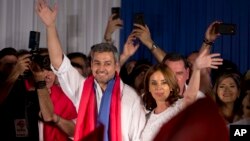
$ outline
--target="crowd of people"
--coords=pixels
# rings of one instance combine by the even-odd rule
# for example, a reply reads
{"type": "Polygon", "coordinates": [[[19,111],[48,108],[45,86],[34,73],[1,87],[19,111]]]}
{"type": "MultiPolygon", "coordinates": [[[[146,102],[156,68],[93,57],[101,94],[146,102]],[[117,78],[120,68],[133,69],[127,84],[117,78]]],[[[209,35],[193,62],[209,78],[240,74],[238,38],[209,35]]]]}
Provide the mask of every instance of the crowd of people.
{"type": "Polygon", "coordinates": [[[0,51],[0,112],[4,114],[0,115],[0,130],[1,138],[8,140],[53,141],[64,141],[73,140],[77,141],[88,140],[121,141],[142,141],[163,140],[183,140],[188,133],[183,133],[184,128],[195,140],[201,140],[193,133],[199,131],[203,137],[212,140],[228,140],[229,131],[227,127],[233,124],[250,124],[250,80],[249,73],[241,74],[232,62],[220,58],[220,53],[211,53],[212,46],[220,34],[215,32],[215,26],[222,22],[215,21],[209,25],[204,35],[204,39],[199,51],[195,51],[186,57],[178,53],[166,52],[154,42],[150,35],[150,31],[147,25],[134,24],[135,27],[127,39],[120,55],[117,47],[113,45],[112,34],[124,25],[122,19],[114,19],[115,14],[111,15],[108,21],[104,37],[105,42],[93,45],[89,54],[78,52],[67,53],[63,51],[56,28],[56,19],[58,12],[56,7],[51,7],[44,0],[38,0],[36,7],[36,13],[46,28],[47,48],[40,48],[36,55],[27,50],[18,51],[12,47],[6,47],[0,51]],[[152,53],[158,62],[153,64],[146,60],[130,60],[141,44],[145,45],[152,53]],[[216,120],[216,125],[210,123],[209,118],[216,120]],[[39,63],[43,60],[49,60],[49,64],[39,63]],[[213,132],[206,130],[216,128],[213,132]]]}

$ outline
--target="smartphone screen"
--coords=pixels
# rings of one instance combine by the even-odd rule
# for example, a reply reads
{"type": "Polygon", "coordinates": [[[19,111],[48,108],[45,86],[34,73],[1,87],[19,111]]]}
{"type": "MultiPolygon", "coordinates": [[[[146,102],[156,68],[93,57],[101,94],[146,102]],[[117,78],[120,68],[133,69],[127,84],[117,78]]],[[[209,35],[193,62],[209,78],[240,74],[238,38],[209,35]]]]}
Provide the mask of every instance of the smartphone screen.
{"type": "Polygon", "coordinates": [[[112,7],[111,12],[112,14],[116,14],[113,18],[113,20],[116,19],[120,18],[120,7],[112,7]]]}
{"type": "MultiPolygon", "coordinates": [[[[142,13],[137,13],[134,15],[134,19],[133,23],[143,25],[141,26],[145,26],[144,18],[144,14],[142,13]]],[[[134,26],[134,28],[138,28],[136,27],[134,26]]]]}
{"type": "Polygon", "coordinates": [[[223,35],[234,35],[236,32],[236,26],[237,25],[233,24],[222,23],[215,26],[215,32],[218,33],[222,34],[223,35]]]}

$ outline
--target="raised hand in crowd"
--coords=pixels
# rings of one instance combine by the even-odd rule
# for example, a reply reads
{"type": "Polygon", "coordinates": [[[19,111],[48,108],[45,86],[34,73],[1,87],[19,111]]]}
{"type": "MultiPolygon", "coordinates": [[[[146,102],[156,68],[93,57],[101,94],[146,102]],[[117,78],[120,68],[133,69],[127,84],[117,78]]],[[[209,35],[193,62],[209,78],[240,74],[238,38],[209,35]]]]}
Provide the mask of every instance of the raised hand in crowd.
{"type": "Polygon", "coordinates": [[[134,24],[135,27],[138,27],[136,28],[134,28],[133,31],[133,35],[136,37],[145,45],[150,49],[151,49],[150,46],[151,48],[153,43],[154,43],[151,37],[150,31],[147,25],[144,26],[139,24],[134,24]]]}
{"type": "Polygon", "coordinates": [[[222,65],[222,63],[223,59],[221,58],[216,58],[220,56],[220,53],[215,53],[207,55],[206,55],[208,51],[209,50],[203,50],[199,55],[195,61],[193,68],[196,69],[201,69],[209,67],[210,68],[217,69],[218,67],[218,65],[222,65]]]}
{"type": "Polygon", "coordinates": [[[0,87],[1,93],[2,93],[0,97],[0,103],[2,103],[8,95],[14,84],[18,78],[19,76],[24,74],[24,72],[29,70],[30,60],[30,54],[26,54],[19,56],[16,64],[10,73],[10,74],[4,82],[3,81],[0,87]]]}
{"type": "Polygon", "coordinates": [[[31,55],[29,54],[25,54],[23,55],[22,55],[19,57],[18,58],[16,66],[13,68],[13,73],[17,73],[17,75],[22,75],[24,72],[29,70],[30,65],[31,61],[30,59],[31,55]]]}
{"type": "Polygon", "coordinates": [[[160,62],[161,62],[166,54],[161,48],[157,46],[157,45],[153,40],[151,37],[150,31],[147,25],[143,26],[144,25],[134,24],[135,27],[138,27],[136,28],[134,28],[132,34],[142,42],[153,54],[159,63],[160,62]]]}
{"type": "MultiPolygon", "coordinates": [[[[220,34],[215,32],[216,25],[220,24],[222,22],[217,21],[213,21],[208,27],[204,35],[204,38],[203,43],[199,51],[200,52],[201,52],[205,49],[207,49],[207,54],[209,54],[212,46],[217,38],[221,35],[220,34]]],[[[212,96],[212,84],[210,75],[211,69],[212,68],[205,68],[201,70],[201,79],[200,84],[201,82],[200,88],[200,92],[201,90],[204,94],[212,96]]],[[[190,73],[192,73],[192,65],[194,64],[194,60],[198,57],[199,53],[197,52],[195,52],[188,55],[187,59],[189,63],[190,67],[190,73]]]]}
{"type": "Polygon", "coordinates": [[[207,39],[207,41],[211,42],[215,42],[215,40],[221,35],[218,33],[216,33],[216,25],[220,24],[222,22],[216,21],[215,21],[211,23],[208,27],[205,33],[205,39],[207,39]]]}
{"type": "Polygon", "coordinates": [[[36,11],[39,16],[45,25],[46,27],[55,26],[56,22],[57,12],[57,4],[55,4],[53,8],[49,7],[48,3],[44,0],[38,0],[37,3],[36,7],[36,11]]]}
{"type": "Polygon", "coordinates": [[[222,64],[223,59],[218,57],[220,57],[220,54],[218,53],[208,54],[207,52],[209,51],[208,47],[201,52],[200,53],[196,59],[194,65],[193,64],[193,69],[191,77],[189,82],[189,86],[185,92],[184,96],[185,104],[189,105],[190,103],[194,102],[197,96],[197,93],[199,89],[200,83],[200,71],[205,68],[210,68],[217,69],[219,65],[223,65],[222,64]]]}
{"type": "Polygon", "coordinates": [[[49,53],[51,63],[55,69],[58,69],[60,66],[62,62],[63,58],[63,51],[59,40],[57,31],[56,26],[57,8],[57,4],[55,4],[53,8],[49,7],[48,3],[45,2],[47,1],[42,0],[38,0],[37,4],[36,5],[36,12],[46,27],[47,33],[47,41],[49,53]]]}
{"type": "Polygon", "coordinates": [[[126,43],[124,45],[122,54],[120,56],[120,66],[121,66],[126,62],[128,58],[132,56],[137,50],[139,48],[139,44],[135,44],[135,41],[134,43],[135,37],[134,38],[133,34],[130,34],[127,39],[126,43]]]}
{"type": "Polygon", "coordinates": [[[113,19],[116,15],[117,14],[112,14],[109,18],[106,28],[104,36],[104,40],[107,42],[110,42],[111,44],[112,40],[112,35],[116,30],[121,28],[123,24],[123,22],[120,18],[114,19],[113,19]]]}
{"type": "MultiPolygon", "coordinates": [[[[216,33],[216,26],[222,22],[216,21],[215,21],[211,23],[208,27],[206,31],[204,37],[205,35],[202,46],[200,49],[201,52],[204,48],[205,47],[210,47],[214,44],[215,40],[221,35],[218,33],[216,33]]],[[[208,51],[207,53],[209,53],[208,51]]]]}

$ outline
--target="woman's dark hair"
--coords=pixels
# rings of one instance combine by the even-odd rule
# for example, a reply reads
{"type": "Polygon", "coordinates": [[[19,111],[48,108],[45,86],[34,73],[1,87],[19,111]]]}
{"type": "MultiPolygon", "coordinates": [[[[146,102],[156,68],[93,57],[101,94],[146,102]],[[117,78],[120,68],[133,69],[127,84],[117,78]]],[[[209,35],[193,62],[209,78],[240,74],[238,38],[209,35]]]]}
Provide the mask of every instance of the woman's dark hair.
{"type": "Polygon", "coordinates": [[[132,71],[128,76],[129,80],[128,81],[128,85],[129,85],[134,88],[135,88],[135,87],[134,83],[136,78],[141,72],[145,72],[150,68],[151,64],[151,63],[146,60],[138,60],[135,65],[135,66],[132,71]]]}

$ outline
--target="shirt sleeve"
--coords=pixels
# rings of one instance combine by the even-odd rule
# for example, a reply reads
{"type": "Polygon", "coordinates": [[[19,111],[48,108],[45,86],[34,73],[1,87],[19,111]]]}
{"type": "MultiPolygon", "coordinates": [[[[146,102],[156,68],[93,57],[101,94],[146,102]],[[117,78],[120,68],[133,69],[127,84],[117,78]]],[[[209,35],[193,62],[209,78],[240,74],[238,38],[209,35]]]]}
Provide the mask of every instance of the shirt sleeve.
{"type": "Polygon", "coordinates": [[[138,141],[141,133],[146,121],[146,117],[145,116],[146,114],[143,108],[143,105],[141,100],[137,93],[136,93],[134,89],[125,84],[123,87],[122,94],[122,110],[123,108],[122,115],[122,120],[123,124],[122,125],[122,129],[125,135],[123,135],[123,139],[124,141],[128,141],[132,140],[134,141],[138,141]]]}
{"type": "Polygon", "coordinates": [[[68,56],[64,55],[62,64],[61,65],[57,71],[51,64],[52,71],[56,74],[61,87],[66,95],[73,103],[76,108],[77,112],[78,110],[80,101],[83,88],[83,84],[85,80],[85,78],[71,65],[70,60],[66,57],[68,56]]]}

